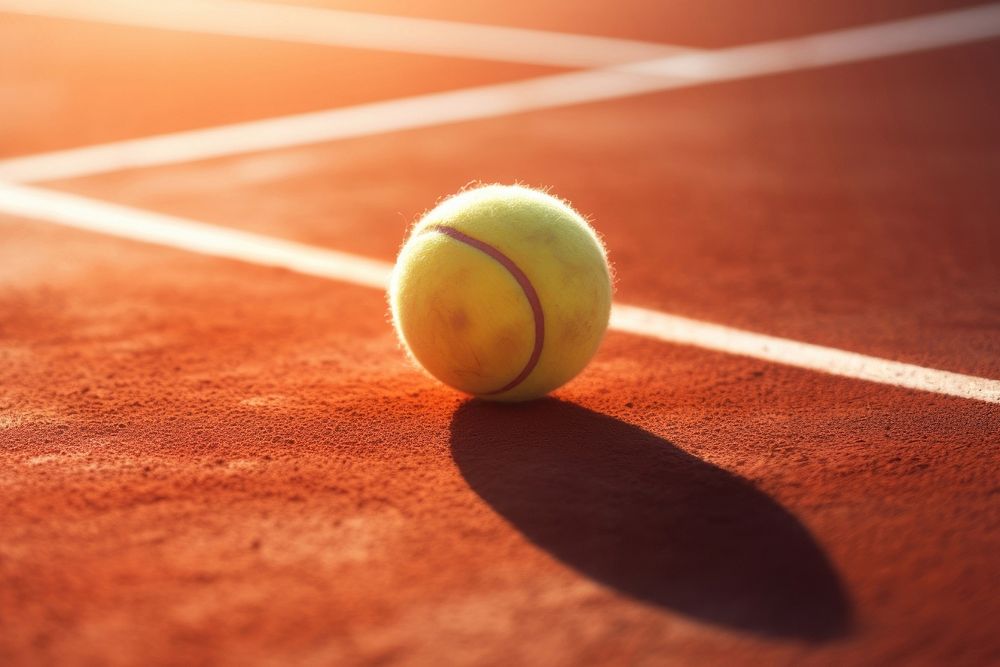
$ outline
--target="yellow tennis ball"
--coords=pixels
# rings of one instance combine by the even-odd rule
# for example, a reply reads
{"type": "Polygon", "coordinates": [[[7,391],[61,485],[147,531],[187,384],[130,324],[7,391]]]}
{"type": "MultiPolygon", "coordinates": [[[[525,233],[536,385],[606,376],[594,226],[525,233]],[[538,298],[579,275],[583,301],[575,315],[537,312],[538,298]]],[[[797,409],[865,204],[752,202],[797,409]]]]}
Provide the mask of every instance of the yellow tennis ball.
{"type": "Polygon", "coordinates": [[[409,354],[433,376],[458,390],[487,399],[515,401],[540,397],[564,384],[580,372],[596,352],[608,324],[612,293],[612,281],[604,247],[589,223],[562,200],[543,192],[520,186],[489,185],[463,191],[443,201],[417,222],[400,252],[391,279],[389,296],[394,325],[409,354]]]}

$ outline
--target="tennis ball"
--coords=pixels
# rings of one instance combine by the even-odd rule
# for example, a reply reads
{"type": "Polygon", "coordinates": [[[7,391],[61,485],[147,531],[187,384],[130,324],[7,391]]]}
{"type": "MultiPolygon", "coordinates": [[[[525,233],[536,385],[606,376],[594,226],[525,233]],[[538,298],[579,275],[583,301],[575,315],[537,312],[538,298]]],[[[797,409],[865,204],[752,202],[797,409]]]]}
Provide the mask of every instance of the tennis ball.
{"type": "Polygon", "coordinates": [[[489,185],[466,190],[450,197],[424,215],[413,228],[401,250],[391,277],[389,297],[394,325],[409,354],[433,376],[453,388],[482,398],[503,401],[527,400],[545,395],[577,375],[594,355],[605,332],[610,316],[612,281],[604,247],[592,227],[564,201],[540,191],[521,186],[489,185]]]}

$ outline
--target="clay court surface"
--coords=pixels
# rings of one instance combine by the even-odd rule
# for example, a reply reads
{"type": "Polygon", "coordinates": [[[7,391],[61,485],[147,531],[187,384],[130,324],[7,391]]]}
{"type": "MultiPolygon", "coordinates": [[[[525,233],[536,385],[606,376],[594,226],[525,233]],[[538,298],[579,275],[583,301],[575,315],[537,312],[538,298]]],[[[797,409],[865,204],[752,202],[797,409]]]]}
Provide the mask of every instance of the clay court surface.
{"type": "MultiPolygon", "coordinates": [[[[0,664],[13,665],[985,665],[1000,663],[1000,85],[1000,7],[966,2],[641,2],[314,1],[307,10],[284,4],[294,35],[223,35],[209,9],[222,7],[225,26],[261,5],[204,0],[145,15],[152,3],[0,0],[0,664]],[[518,182],[551,189],[589,216],[603,236],[616,271],[616,319],[592,365],[551,398],[518,406],[471,401],[414,369],[395,340],[381,284],[410,225],[436,201],[472,182],[518,182]],[[302,37],[314,27],[355,19],[330,10],[358,11],[378,29],[349,31],[358,43],[302,37]],[[751,351],[703,340],[702,324],[725,326],[731,343],[758,334],[774,337],[751,351]],[[629,65],[680,57],[670,74],[628,71],[629,65]],[[825,46],[802,57],[801,40],[818,35],[825,46]],[[479,26],[514,28],[496,39],[479,26]],[[397,25],[398,16],[434,21],[397,25]]],[[[272,6],[260,33],[287,27],[272,6]]]]}

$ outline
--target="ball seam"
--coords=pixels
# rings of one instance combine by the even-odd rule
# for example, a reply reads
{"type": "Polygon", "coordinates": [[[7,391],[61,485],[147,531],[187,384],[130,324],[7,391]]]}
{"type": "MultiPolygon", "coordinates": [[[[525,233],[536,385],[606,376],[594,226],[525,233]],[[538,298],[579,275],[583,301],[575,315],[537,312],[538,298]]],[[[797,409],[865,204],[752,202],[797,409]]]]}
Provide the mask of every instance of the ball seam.
{"type": "Polygon", "coordinates": [[[480,392],[480,395],[490,396],[510,391],[522,383],[528,377],[538,364],[544,343],[544,315],[538,294],[530,280],[515,262],[495,247],[446,225],[430,225],[424,231],[437,232],[482,252],[505,268],[519,285],[531,308],[533,314],[535,339],[531,354],[526,364],[515,378],[499,389],[487,392],[480,392]]]}

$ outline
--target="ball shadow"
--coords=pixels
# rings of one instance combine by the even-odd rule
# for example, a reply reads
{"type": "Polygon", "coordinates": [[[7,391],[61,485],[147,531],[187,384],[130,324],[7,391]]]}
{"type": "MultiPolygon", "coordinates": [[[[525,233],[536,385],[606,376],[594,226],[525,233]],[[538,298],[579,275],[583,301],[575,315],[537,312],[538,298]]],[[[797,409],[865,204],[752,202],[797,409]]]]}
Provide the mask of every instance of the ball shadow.
{"type": "Polygon", "coordinates": [[[450,425],[453,458],[471,488],[534,543],[588,577],[634,598],[712,623],[762,635],[824,641],[848,634],[851,622],[851,606],[835,569],[805,527],[788,511],[744,479],[687,454],[660,437],[616,419],[567,403],[550,399],[510,406],[470,400],[457,410],[450,425]]]}

